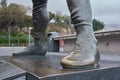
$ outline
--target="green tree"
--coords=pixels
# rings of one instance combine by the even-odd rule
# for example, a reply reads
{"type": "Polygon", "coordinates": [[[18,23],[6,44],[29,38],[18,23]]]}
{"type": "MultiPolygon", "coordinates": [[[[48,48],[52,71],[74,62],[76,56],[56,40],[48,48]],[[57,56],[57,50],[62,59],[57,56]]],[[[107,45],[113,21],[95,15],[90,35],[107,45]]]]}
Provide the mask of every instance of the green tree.
{"type": "Polygon", "coordinates": [[[4,6],[4,8],[7,7],[7,0],[1,0],[0,6],[3,8],[4,6]]]}
{"type": "Polygon", "coordinates": [[[94,31],[102,30],[104,27],[105,26],[103,22],[99,21],[100,20],[93,19],[93,27],[94,31]]]}
{"type": "Polygon", "coordinates": [[[11,3],[8,7],[9,10],[11,15],[11,21],[12,19],[11,24],[12,25],[18,25],[21,29],[24,25],[25,27],[24,19],[25,21],[26,11],[26,10],[24,6],[13,3],[11,3]]]}
{"type": "Polygon", "coordinates": [[[63,14],[62,19],[66,25],[70,25],[71,23],[70,17],[68,15],[64,15],[63,14]]]}
{"type": "Polygon", "coordinates": [[[4,27],[7,20],[3,17],[5,17],[8,15],[4,15],[5,13],[8,14],[7,9],[7,0],[1,0],[0,5],[0,29],[3,29],[3,25],[4,27]]]}
{"type": "Polygon", "coordinates": [[[11,21],[12,21],[10,11],[8,8],[1,8],[0,11],[0,17],[1,29],[3,29],[7,30],[9,25],[10,25],[11,21]]]}
{"type": "Polygon", "coordinates": [[[54,32],[59,32],[60,34],[63,30],[67,30],[71,27],[69,27],[71,22],[70,17],[67,15],[62,15],[60,11],[59,11],[55,13],[49,12],[49,17],[50,19],[48,20],[53,20],[55,21],[51,23],[50,22],[46,31],[46,33],[56,31],[54,32]]]}
{"type": "Polygon", "coordinates": [[[30,27],[32,27],[32,16],[26,15],[25,17],[24,24],[25,22],[25,26],[30,27]]]}
{"type": "MultiPolygon", "coordinates": [[[[2,7],[1,5],[0,10],[0,20],[1,26],[0,24],[0,29],[4,29],[7,30],[9,26],[10,27],[14,27],[16,25],[20,27],[21,28],[27,25],[25,23],[25,18],[27,18],[29,17],[26,17],[27,13],[27,10],[25,6],[16,4],[17,3],[12,3],[10,4],[6,7],[2,7]]],[[[3,4],[3,2],[1,1],[2,6],[3,4]]]]}
{"type": "Polygon", "coordinates": [[[51,12],[49,12],[49,13],[49,20],[50,22],[53,18],[54,20],[55,14],[51,12]]]}
{"type": "Polygon", "coordinates": [[[55,24],[63,28],[66,28],[67,29],[70,24],[71,20],[70,22],[70,17],[66,15],[63,15],[58,13],[54,15],[55,24]]]}

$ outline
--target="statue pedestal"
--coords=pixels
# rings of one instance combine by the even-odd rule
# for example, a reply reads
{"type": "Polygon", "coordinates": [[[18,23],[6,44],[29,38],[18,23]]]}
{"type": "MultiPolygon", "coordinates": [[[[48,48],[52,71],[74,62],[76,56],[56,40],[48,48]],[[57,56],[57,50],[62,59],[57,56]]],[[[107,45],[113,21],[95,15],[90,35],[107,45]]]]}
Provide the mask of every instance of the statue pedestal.
{"type": "Polygon", "coordinates": [[[17,79],[21,80],[25,80],[26,78],[25,74],[26,76],[26,71],[25,71],[18,67],[4,60],[1,60],[0,67],[0,80],[17,80],[17,79]]]}
{"type": "MultiPolygon", "coordinates": [[[[120,55],[114,55],[116,54],[111,55],[107,54],[108,55],[100,55],[102,56],[100,62],[99,61],[100,67],[96,69],[87,70],[83,70],[65,69],[62,68],[59,61],[60,61],[63,56],[66,56],[66,54],[62,53],[49,53],[45,56],[27,56],[11,57],[13,56],[6,57],[2,57],[3,60],[7,61],[4,65],[0,64],[0,73],[2,73],[6,74],[6,76],[6,78],[4,77],[5,80],[9,79],[10,77],[14,76],[14,78],[20,74],[22,73],[23,78],[24,76],[26,77],[25,80],[120,80],[120,75],[119,77],[120,71],[120,55]],[[15,68],[17,70],[16,74],[11,74],[12,72],[13,70],[13,73],[15,68]],[[11,75],[9,76],[7,76],[7,75],[11,75]],[[7,67],[5,66],[8,65],[7,67]],[[16,66],[18,67],[15,67],[16,66]],[[10,72],[11,70],[11,73],[10,72]]],[[[0,79],[2,79],[4,78],[1,78],[1,75],[0,76],[0,79]]]]}

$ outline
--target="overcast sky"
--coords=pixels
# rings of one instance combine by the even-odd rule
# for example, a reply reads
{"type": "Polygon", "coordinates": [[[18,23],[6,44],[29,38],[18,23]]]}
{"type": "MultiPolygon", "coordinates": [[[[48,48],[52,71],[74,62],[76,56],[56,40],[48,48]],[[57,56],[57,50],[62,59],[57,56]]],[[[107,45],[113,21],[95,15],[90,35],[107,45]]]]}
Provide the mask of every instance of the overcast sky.
{"type": "MultiPolygon", "coordinates": [[[[98,19],[102,21],[106,24],[120,25],[120,0],[91,0],[92,12],[93,18],[94,18],[98,19]]],[[[69,14],[68,8],[67,7],[66,0],[48,0],[48,10],[53,12],[60,11],[64,14],[69,14]]],[[[32,4],[31,0],[8,0],[8,3],[14,3],[23,4],[28,6],[32,6],[32,4]]]]}

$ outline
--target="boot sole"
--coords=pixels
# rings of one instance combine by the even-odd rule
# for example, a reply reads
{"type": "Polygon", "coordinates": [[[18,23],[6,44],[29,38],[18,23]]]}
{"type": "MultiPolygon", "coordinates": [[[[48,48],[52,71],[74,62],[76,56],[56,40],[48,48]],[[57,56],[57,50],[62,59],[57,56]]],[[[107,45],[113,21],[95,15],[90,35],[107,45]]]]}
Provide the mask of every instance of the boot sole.
{"type": "Polygon", "coordinates": [[[61,66],[65,69],[73,69],[86,70],[99,68],[99,63],[98,63],[100,58],[100,54],[98,49],[97,47],[97,52],[95,56],[95,62],[94,62],[90,64],[81,66],[82,65],[75,66],[77,65],[73,66],[75,65],[72,66],[68,66],[64,65],[61,66]]]}

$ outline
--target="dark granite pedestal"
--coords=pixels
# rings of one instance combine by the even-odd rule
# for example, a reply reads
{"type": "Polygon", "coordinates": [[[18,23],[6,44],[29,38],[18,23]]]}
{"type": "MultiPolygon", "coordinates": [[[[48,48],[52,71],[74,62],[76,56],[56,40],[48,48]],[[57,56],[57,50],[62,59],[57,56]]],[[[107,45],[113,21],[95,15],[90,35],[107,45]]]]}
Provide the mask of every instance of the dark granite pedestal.
{"type": "MultiPolygon", "coordinates": [[[[22,69],[24,74],[25,73],[26,73],[25,76],[26,76],[26,80],[120,80],[120,55],[109,55],[109,54],[105,56],[103,55],[101,56],[105,58],[103,60],[101,57],[100,63],[99,61],[100,67],[96,69],[86,70],[82,70],[76,69],[78,70],[71,69],[73,70],[69,69],[63,69],[61,66],[59,61],[60,61],[63,56],[64,53],[57,53],[59,54],[55,53],[56,54],[52,53],[49,53],[45,56],[27,56],[11,57],[13,56],[0,57],[3,59],[11,64],[12,64],[22,69]]],[[[0,68],[0,73],[2,72],[0,68]]],[[[10,69],[12,68],[8,68],[8,70],[10,69]]],[[[0,67],[1,69],[1,65],[0,67]]],[[[3,65],[2,67],[4,67],[3,65]]]]}

